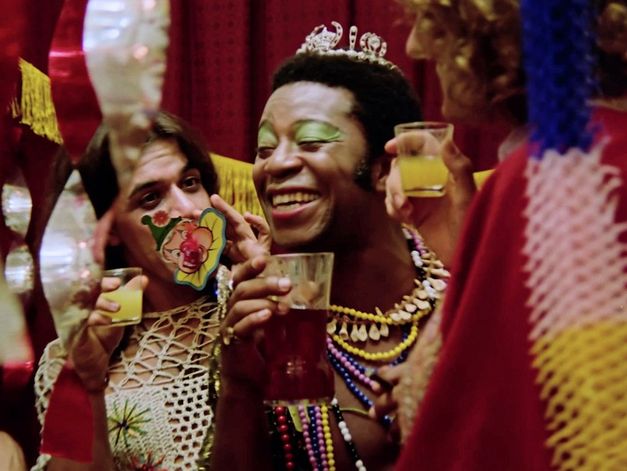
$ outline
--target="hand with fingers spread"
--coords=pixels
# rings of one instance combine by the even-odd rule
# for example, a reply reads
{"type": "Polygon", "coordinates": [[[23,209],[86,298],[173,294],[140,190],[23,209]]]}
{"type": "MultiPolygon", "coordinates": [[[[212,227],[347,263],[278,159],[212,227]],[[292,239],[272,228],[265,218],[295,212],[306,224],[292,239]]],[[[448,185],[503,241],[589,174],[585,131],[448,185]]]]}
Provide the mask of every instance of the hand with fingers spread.
{"type": "Polygon", "coordinates": [[[227,244],[225,250],[225,254],[232,262],[237,263],[245,262],[258,255],[270,254],[271,238],[269,228],[266,222],[262,217],[247,213],[242,215],[226,202],[219,195],[215,194],[211,196],[211,203],[213,207],[221,212],[225,215],[227,222],[226,237],[227,235],[227,244]],[[256,236],[253,228],[258,232],[256,236]]]}
{"type": "Polygon", "coordinates": [[[222,343],[221,370],[223,384],[234,382],[258,391],[262,386],[265,368],[263,354],[260,343],[263,336],[263,325],[274,315],[285,315],[289,310],[289,306],[272,300],[272,296],[281,296],[287,294],[291,288],[290,279],[271,276],[260,277],[267,264],[265,256],[257,256],[235,267],[233,273],[234,289],[229,300],[229,309],[221,328],[222,343]]]}
{"type": "MultiPolygon", "coordinates": [[[[449,172],[444,196],[437,198],[415,198],[406,196],[403,192],[399,167],[397,158],[393,159],[390,166],[390,172],[386,181],[386,208],[389,215],[399,221],[415,226],[424,238],[426,244],[435,252],[445,265],[450,265],[466,212],[476,191],[476,187],[473,177],[473,170],[471,160],[462,154],[451,138],[443,143],[441,150],[443,161],[449,172]]],[[[397,155],[397,137],[387,142],[385,148],[387,153],[397,155]]]]}
{"type": "Polygon", "coordinates": [[[381,420],[385,415],[393,419],[392,424],[388,430],[389,438],[397,442],[400,440],[400,430],[396,418],[398,407],[398,401],[396,391],[398,385],[403,375],[409,371],[406,363],[402,363],[394,366],[385,366],[376,370],[376,375],[371,376],[377,384],[373,390],[378,396],[374,401],[372,406],[369,411],[369,416],[376,420],[381,420]]]}
{"type": "MultiPolygon", "coordinates": [[[[122,338],[124,327],[111,325],[111,319],[106,313],[116,313],[120,308],[119,304],[108,299],[105,294],[118,288],[121,282],[118,278],[106,277],[101,280],[101,293],[96,302],[95,308],[88,318],[84,326],[78,333],[71,343],[70,352],[70,358],[75,369],[88,392],[101,392],[106,386],[108,369],[111,356],[122,338]]],[[[132,288],[142,287],[142,291],[148,285],[148,280],[144,275],[129,281],[127,287],[132,288]]]]}

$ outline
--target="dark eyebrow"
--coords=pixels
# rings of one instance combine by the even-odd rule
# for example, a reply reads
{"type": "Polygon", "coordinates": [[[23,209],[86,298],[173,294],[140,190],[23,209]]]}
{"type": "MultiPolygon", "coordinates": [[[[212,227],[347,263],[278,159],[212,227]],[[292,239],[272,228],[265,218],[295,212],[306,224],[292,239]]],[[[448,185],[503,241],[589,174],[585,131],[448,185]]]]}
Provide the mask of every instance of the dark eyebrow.
{"type": "Polygon", "coordinates": [[[181,177],[191,170],[196,170],[200,173],[200,169],[196,166],[188,162],[185,166],[181,171],[180,173],[181,177]]]}
{"type": "Polygon", "coordinates": [[[157,181],[149,181],[134,187],[130,193],[128,197],[129,201],[131,199],[137,194],[143,191],[148,188],[158,185],[160,183],[157,181]]]}
{"type": "MultiPolygon", "coordinates": [[[[161,183],[158,181],[149,181],[136,186],[135,186],[130,193],[128,199],[132,199],[135,195],[143,191],[148,188],[159,185],[161,183]]],[[[188,172],[191,170],[195,170],[200,171],[197,167],[188,162],[186,166],[181,170],[180,174],[181,178],[188,172]]]]}

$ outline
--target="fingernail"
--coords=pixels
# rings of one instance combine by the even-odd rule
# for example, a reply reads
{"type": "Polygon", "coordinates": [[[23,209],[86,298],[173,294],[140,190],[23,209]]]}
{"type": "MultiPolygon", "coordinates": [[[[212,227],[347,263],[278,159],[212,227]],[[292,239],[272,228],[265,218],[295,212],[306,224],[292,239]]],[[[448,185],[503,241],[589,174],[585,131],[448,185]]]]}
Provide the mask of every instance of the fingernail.
{"type": "Polygon", "coordinates": [[[271,313],[272,312],[268,309],[263,309],[255,314],[256,319],[259,320],[264,320],[270,317],[271,313]]]}
{"type": "Polygon", "coordinates": [[[111,311],[116,312],[120,310],[120,306],[118,303],[114,302],[110,302],[109,306],[111,310],[111,311]]]}
{"type": "Polygon", "coordinates": [[[376,419],[376,414],[374,408],[375,407],[371,407],[368,411],[368,416],[373,419],[376,419]]]}
{"type": "Polygon", "coordinates": [[[277,312],[280,314],[286,314],[288,313],[290,309],[288,305],[283,303],[278,303],[277,306],[277,312]]]}
{"type": "Polygon", "coordinates": [[[278,286],[281,290],[285,291],[289,289],[291,286],[291,280],[288,278],[283,277],[285,278],[280,278],[278,281],[278,286]]]}

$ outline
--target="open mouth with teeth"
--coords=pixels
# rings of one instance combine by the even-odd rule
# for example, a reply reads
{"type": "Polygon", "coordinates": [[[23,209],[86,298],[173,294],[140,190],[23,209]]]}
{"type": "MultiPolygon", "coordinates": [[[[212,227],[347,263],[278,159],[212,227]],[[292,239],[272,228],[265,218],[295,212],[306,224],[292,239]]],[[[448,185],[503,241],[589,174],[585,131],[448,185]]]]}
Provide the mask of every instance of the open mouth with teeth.
{"type": "Polygon", "coordinates": [[[298,208],[303,205],[307,204],[320,198],[319,193],[309,192],[291,192],[293,193],[274,194],[270,198],[273,209],[284,211],[286,211],[298,208]]]}

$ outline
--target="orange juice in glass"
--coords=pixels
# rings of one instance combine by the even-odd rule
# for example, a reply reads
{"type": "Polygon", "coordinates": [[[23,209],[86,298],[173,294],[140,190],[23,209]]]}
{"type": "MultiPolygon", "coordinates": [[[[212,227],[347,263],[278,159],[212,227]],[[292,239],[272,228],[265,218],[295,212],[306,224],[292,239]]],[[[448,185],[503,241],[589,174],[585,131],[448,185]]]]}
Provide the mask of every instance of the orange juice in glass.
{"type": "Polygon", "coordinates": [[[413,122],[400,124],[395,127],[399,168],[404,193],[408,196],[415,197],[439,197],[444,194],[446,182],[448,177],[448,171],[442,159],[442,148],[446,140],[452,138],[453,130],[453,124],[441,122],[413,122]]]}
{"type": "Polygon", "coordinates": [[[142,318],[142,295],[141,278],[142,272],[141,268],[135,267],[114,269],[103,272],[103,277],[108,277],[120,279],[120,285],[117,289],[101,294],[108,300],[118,303],[120,308],[117,312],[105,314],[112,318],[112,324],[120,326],[131,325],[139,323],[142,318]]]}

